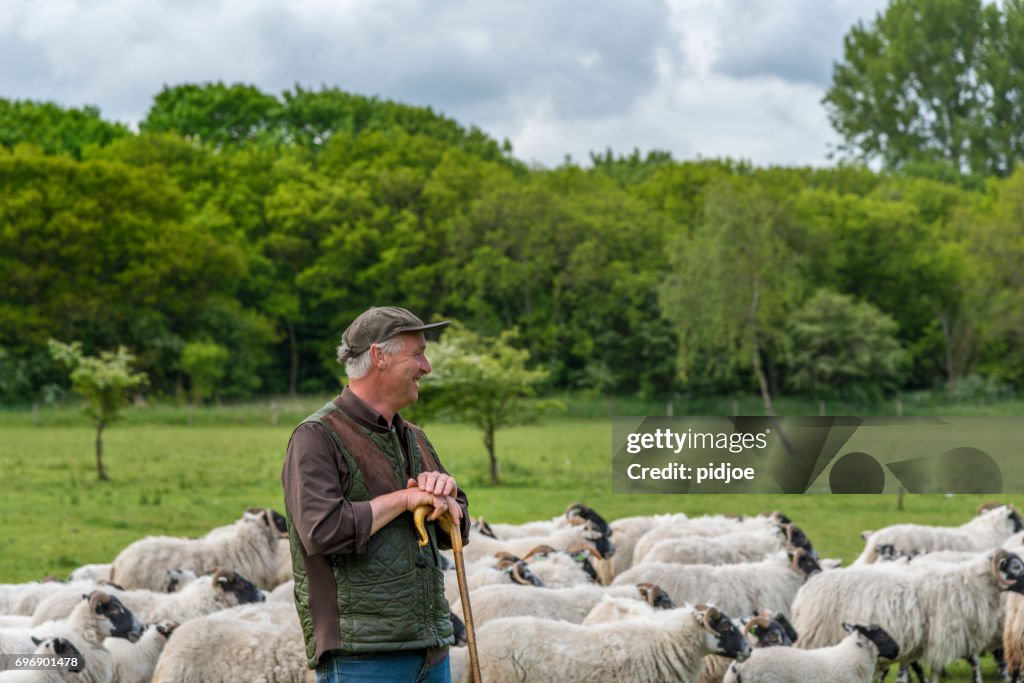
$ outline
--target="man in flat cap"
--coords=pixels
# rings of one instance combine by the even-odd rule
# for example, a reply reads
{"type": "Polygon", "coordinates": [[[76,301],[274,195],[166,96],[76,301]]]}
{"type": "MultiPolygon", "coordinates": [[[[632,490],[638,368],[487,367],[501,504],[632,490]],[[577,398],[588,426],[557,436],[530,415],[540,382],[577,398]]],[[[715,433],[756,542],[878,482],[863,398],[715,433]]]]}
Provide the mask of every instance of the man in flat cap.
{"type": "Polygon", "coordinates": [[[442,466],[437,454],[421,429],[403,420],[398,411],[418,399],[419,379],[431,371],[423,332],[447,326],[448,322],[427,324],[404,308],[374,307],[357,317],[343,334],[337,360],[344,364],[350,382],[340,395],[300,423],[290,439],[282,473],[295,583],[295,598],[310,668],[316,668],[318,683],[377,681],[446,683],[451,681],[446,649],[454,640],[444,588],[440,550],[450,547],[450,538],[435,524],[427,524],[430,544],[420,549],[411,515],[405,514],[424,504],[434,506],[430,521],[447,509],[466,543],[469,530],[466,496],[442,466]]]}

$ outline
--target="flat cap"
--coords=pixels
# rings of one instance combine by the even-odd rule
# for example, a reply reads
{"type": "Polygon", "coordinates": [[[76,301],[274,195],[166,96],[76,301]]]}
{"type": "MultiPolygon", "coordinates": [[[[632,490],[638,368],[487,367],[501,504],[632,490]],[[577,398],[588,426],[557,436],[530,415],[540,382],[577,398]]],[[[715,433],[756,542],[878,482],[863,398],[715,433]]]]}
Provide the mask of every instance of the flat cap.
{"type": "Polygon", "coordinates": [[[448,326],[450,321],[427,324],[408,310],[394,306],[372,307],[357,317],[343,333],[337,361],[342,362],[359,355],[369,349],[372,344],[381,342],[403,333],[423,332],[448,326]]]}

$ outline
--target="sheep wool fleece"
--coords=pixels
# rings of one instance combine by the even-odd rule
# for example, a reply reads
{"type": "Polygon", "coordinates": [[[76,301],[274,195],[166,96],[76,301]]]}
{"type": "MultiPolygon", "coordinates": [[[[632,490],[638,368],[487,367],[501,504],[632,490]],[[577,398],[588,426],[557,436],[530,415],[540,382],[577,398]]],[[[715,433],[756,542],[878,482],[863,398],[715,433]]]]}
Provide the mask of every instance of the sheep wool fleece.
{"type": "MultiPolygon", "coordinates": [[[[400,515],[370,537],[365,554],[332,555],[327,558],[306,556],[288,513],[288,522],[295,583],[295,598],[305,642],[308,665],[313,669],[327,646],[348,655],[433,648],[455,643],[445,593],[435,524],[426,524],[431,543],[420,549],[411,515],[400,515]],[[318,641],[310,604],[312,592],[314,600],[331,599],[336,594],[341,644],[318,641]],[[335,586],[316,586],[313,591],[306,562],[330,561],[335,586]]],[[[406,486],[405,456],[394,432],[379,434],[362,428],[331,401],[304,421],[321,424],[336,442],[348,466],[350,481],[347,499],[361,502],[406,486]]],[[[420,472],[439,469],[418,427],[406,423],[410,476],[415,479],[420,472]]]]}

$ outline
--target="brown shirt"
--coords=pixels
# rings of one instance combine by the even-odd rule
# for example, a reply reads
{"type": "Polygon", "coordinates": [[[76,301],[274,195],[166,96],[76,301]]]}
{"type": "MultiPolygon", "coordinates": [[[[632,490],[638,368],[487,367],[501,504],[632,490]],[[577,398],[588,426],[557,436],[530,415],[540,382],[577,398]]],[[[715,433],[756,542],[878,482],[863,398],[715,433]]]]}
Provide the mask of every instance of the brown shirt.
{"type": "MultiPolygon", "coordinates": [[[[296,531],[308,555],[364,554],[370,536],[372,513],[370,501],[350,501],[345,498],[349,483],[349,474],[346,462],[333,439],[320,424],[306,422],[296,429],[289,443],[282,476],[285,498],[296,531]]],[[[333,402],[360,426],[384,434],[392,429],[382,415],[347,388],[333,402]]],[[[461,530],[464,542],[468,542],[469,529],[468,500],[463,490],[458,487],[455,498],[462,510],[461,530]]],[[[407,476],[409,464],[409,445],[400,437],[405,433],[403,418],[397,414],[393,418],[394,430],[406,459],[407,476]]],[[[442,549],[451,545],[442,533],[439,538],[442,549]]],[[[437,459],[439,470],[448,473],[437,459]]]]}

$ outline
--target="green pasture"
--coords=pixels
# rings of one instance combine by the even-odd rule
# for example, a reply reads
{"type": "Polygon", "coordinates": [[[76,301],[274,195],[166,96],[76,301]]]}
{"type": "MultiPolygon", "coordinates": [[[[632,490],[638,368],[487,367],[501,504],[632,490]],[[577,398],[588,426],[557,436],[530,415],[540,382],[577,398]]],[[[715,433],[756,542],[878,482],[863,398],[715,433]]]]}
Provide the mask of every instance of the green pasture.
{"type": "MultiPolygon", "coordinates": [[[[98,482],[93,461],[93,431],[83,416],[73,409],[0,412],[0,583],[24,582],[48,575],[64,576],[81,564],[110,561],[128,543],[150,534],[197,535],[235,520],[247,506],[282,507],[279,477],[282,457],[293,424],[320,401],[308,399],[291,402],[197,411],[189,426],[186,408],[136,408],[105,434],[105,465],[112,481],[98,482]]],[[[638,514],[685,512],[691,514],[785,512],[803,527],[823,556],[852,561],[862,548],[860,531],[900,522],[959,524],[971,518],[986,496],[905,496],[903,511],[897,509],[896,496],[772,495],[612,495],[610,468],[611,421],[603,417],[561,417],[542,424],[500,430],[497,439],[504,485],[491,487],[480,433],[468,426],[440,422],[426,423],[427,432],[451,472],[469,492],[472,514],[494,521],[516,522],[553,517],[574,501],[586,501],[609,519],[638,514]]],[[[1024,508],[1024,495],[1003,498],[1024,508]]]]}

